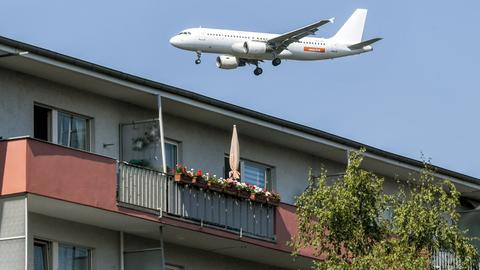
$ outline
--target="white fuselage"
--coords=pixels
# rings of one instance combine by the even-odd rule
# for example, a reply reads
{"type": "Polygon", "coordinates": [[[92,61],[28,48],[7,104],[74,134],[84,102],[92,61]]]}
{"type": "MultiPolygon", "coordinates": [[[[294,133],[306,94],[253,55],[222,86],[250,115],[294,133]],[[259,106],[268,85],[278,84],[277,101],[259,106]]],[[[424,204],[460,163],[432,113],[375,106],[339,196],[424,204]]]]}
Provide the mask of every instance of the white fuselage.
{"type": "Polygon", "coordinates": [[[267,33],[238,31],[223,29],[201,28],[190,28],[183,31],[170,39],[170,43],[174,46],[181,49],[199,52],[232,55],[240,58],[256,60],[271,60],[277,57],[281,59],[300,60],[322,60],[364,53],[372,50],[372,46],[366,46],[360,49],[352,50],[348,48],[349,44],[342,43],[332,38],[322,38],[304,37],[297,41],[292,43],[284,50],[280,54],[276,55],[272,52],[267,52],[260,54],[246,54],[234,49],[242,46],[247,41],[252,41],[265,42],[280,35],[267,33]]]}

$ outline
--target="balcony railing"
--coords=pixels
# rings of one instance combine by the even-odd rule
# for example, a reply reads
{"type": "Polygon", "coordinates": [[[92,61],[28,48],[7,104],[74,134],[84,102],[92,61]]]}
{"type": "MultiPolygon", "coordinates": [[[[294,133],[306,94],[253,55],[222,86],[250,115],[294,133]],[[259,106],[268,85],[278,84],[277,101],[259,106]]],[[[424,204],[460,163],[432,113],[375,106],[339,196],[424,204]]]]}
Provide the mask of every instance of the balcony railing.
{"type": "Polygon", "coordinates": [[[269,240],[275,240],[275,206],[268,205],[212,191],[200,189],[192,186],[177,184],[172,177],[156,171],[135,166],[121,161],[118,167],[118,202],[127,207],[139,208],[157,213],[181,218],[207,226],[211,226],[234,232],[243,235],[269,240]]]}
{"type": "MultiPolygon", "coordinates": [[[[435,270],[448,270],[457,269],[461,266],[461,261],[453,254],[449,252],[440,251],[434,253],[431,260],[432,264],[432,268],[435,270]]],[[[479,270],[480,268],[480,261],[479,263],[477,259],[477,262],[473,263],[472,265],[468,267],[468,270],[479,270]]]]}
{"type": "Polygon", "coordinates": [[[168,176],[160,172],[128,164],[123,162],[118,162],[118,182],[117,197],[118,201],[128,206],[142,208],[142,209],[155,212],[159,214],[166,209],[166,205],[168,176]]]}

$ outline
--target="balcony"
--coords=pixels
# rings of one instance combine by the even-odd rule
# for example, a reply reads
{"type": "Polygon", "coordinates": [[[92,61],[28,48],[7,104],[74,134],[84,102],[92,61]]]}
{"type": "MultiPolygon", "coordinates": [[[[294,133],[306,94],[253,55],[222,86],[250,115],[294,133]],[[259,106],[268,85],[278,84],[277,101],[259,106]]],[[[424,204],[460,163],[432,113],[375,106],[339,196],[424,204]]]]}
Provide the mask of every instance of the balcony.
{"type": "Polygon", "coordinates": [[[208,228],[233,234],[233,238],[248,237],[274,245],[276,240],[290,239],[283,222],[276,222],[275,219],[284,215],[287,210],[279,214],[276,207],[211,191],[198,189],[190,186],[177,184],[172,177],[154,170],[131,165],[98,155],[28,138],[19,138],[12,140],[0,141],[0,195],[12,195],[26,192],[116,212],[122,212],[142,217],[148,214],[150,219],[160,216],[203,228],[208,228]],[[276,232],[280,230],[280,238],[276,237],[276,232]],[[123,209],[138,210],[132,212],[123,209]]]}
{"type": "Polygon", "coordinates": [[[29,211],[44,215],[137,235],[147,238],[158,239],[158,227],[163,226],[165,241],[199,249],[210,250],[225,246],[216,252],[226,255],[291,269],[306,269],[311,265],[312,254],[308,251],[302,252],[300,257],[294,259],[289,256],[291,250],[287,243],[297,231],[295,207],[281,203],[276,207],[247,200],[224,194],[175,183],[174,179],[155,170],[137,167],[99,155],[25,137],[0,141],[0,196],[28,196],[29,211]],[[237,247],[233,249],[225,247],[237,247]]]}
{"type": "Polygon", "coordinates": [[[200,189],[192,186],[179,184],[174,181],[172,176],[161,173],[157,171],[139,167],[123,162],[118,163],[118,201],[120,205],[155,213],[159,215],[163,214],[197,223],[201,225],[219,228],[236,233],[240,236],[247,236],[271,241],[275,240],[275,207],[270,205],[260,203],[213,191],[200,189]]]}

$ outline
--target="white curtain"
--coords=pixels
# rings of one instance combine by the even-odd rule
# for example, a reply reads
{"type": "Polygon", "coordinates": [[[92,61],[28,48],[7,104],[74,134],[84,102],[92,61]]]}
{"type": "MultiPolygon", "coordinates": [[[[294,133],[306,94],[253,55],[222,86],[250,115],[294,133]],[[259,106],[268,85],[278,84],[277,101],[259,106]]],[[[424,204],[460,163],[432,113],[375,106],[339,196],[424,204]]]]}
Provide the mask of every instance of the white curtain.
{"type": "Polygon", "coordinates": [[[86,119],[70,115],[65,113],[59,112],[58,115],[58,142],[59,144],[75,148],[86,150],[87,128],[87,121],[86,119]]]}
{"type": "Polygon", "coordinates": [[[88,249],[84,248],[77,247],[60,244],[59,247],[58,270],[90,270],[89,252],[88,249]]]}

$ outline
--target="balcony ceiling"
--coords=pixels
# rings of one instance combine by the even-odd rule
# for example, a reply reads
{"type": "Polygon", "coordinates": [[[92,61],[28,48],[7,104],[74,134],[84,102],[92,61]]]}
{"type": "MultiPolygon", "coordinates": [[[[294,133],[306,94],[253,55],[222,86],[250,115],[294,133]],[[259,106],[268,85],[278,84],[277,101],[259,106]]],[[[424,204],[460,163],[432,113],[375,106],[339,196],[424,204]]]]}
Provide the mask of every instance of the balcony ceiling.
{"type": "MultiPolygon", "coordinates": [[[[163,228],[165,242],[211,252],[264,264],[280,267],[286,269],[310,269],[311,263],[311,259],[304,257],[298,257],[294,258],[288,253],[281,251],[266,248],[240,241],[220,237],[167,225],[163,228]]],[[[28,194],[28,211],[34,213],[75,222],[99,227],[116,231],[120,231],[142,237],[156,240],[160,239],[159,231],[160,223],[150,221],[121,214],[86,206],[53,199],[36,195],[28,194]]]]}

